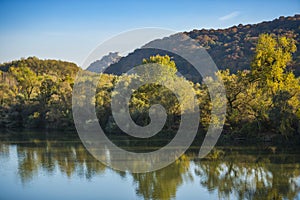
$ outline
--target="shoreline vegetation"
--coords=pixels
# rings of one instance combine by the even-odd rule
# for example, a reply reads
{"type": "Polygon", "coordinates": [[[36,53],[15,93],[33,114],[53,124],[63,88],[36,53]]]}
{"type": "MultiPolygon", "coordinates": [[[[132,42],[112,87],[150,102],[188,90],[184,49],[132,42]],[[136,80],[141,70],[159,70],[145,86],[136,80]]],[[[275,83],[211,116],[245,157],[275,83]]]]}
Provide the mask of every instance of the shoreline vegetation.
{"type": "MultiPolygon", "coordinates": [[[[299,143],[300,139],[300,80],[287,66],[293,62],[293,54],[297,49],[297,41],[292,37],[270,34],[261,34],[258,39],[252,60],[249,64],[251,70],[241,70],[233,73],[228,69],[218,71],[216,75],[223,80],[226,89],[227,103],[227,109],[225,125],[219,143],[269,142],[280,143],[299,143]]],[[[0,130],[29,129],[41,129],[70,131],[75,130],[72,114],[72,91],[75,77],[80,68],[73,63],[54,60],[41,60],[35,57],[5,63],[0,65],[0,130]]],[[[129,106],[131,117],[136,124],[144,126],[150,123],[148,110],[155,102],[163,105],[167,113],[167,119],[164,127],[157,137],[173,137],[180,124],[180,106],[176,97],[170,90],[158,84],[149,84],[143,86],[133,93],[129,106]]],[[[112,116],[110,104],[114,86],[122,80],[124,89],[134,80],[142,78],[135,75],[125,75],[121,76],[110,74],[102,74],[98,84],[95,99],[96,112],[100,124],[108,135],[117,135],[124,134],[117,126],[112,116]]],[[[200,116],[198,138],[203,137],[210,122],[214,120],[210,113],[212,103],[210,99],[208,90],[204,84],[189,81],[196,95],[200,110],[200,116]]],[[[143,63],[156,63],[161,65],[161,71],[156,72],[158,76],[163,73],[167,77],[175,77],[177,71],[176,64],[169,55],[157,55],[143,58],[143,63]]],[[[83,78],[82,83],[89,82],[88,76],[83,78]]]]}

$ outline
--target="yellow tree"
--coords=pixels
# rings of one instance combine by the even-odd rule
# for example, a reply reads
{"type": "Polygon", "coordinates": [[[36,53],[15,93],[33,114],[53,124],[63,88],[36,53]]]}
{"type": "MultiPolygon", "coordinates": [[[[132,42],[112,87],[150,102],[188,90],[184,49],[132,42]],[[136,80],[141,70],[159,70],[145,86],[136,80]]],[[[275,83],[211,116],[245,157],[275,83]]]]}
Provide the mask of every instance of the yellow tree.
{"type": "Polygon", "coordinates": [[[258,43],[256,47],[254,59],[251,65],[252,74],[255,79],[259,81],[261,87],[271,91],[274,95],[278,90],[284,89],[284,83],[287,77],[290,76],[289,73],[286,73],[286,67],[288,63],[292,61],[292,55],[296,50],[295,40],[288,38],[284,36],[275,37],[274,35],[267,34],[263,34],[259,36],[258,43]]]}
{"type": "Polygon", "coordinates": [[[264,105],[263,110],[266,110],[267,116],[270,121],[274,130],[278,131],[285,136],[290,135],[295,131],[300,124],[299,119],[296,114],[299,110],[299,104],[300,89],[299,78],[296,78],[293,73],[286,70],[287,65],[292,61],[292,55],[296,50],[295,40],[282,36],[277,36],[266,34],[262,34],[259,38],[255,53],[254,59],[251,66],[251,73],[254,83],[257,84],[256,90],[261,92],[265,97],[263,102],[258,102],[258,104],[264,105]]]}

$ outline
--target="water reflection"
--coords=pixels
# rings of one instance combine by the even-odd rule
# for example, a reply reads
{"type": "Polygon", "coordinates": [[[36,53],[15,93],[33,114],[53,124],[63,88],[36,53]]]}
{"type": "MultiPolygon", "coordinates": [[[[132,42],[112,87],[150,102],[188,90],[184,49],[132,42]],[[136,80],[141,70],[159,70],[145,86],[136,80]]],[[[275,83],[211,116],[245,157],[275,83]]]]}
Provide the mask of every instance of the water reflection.
{"type": "Polygon", "coordinates": [[[37,146],[29,145],[29,147],[24,145],[17,145],[18,165],[18,173],[22,181],[25,182],[31,180],[34,175],[40,173],[38,172],[42,170],[46,172],[51,175],[54,171],[57,166],[61,172],[65,174],[69,177],[76,173],[79,177],[85,177],[89,180],[95,173],[101,173],[105,170],[105,166],[99,162],[95,162],[93,158],[87,152],[81,144],[64,144],[60,143],[44,142],[46,143],[41,143],[37,146]]]}
{"type": "MultiPolygon", "coordinates": [[[[267,149],[256,149],[246,148],[247,151],[235,148],[227,148],[223,147],[216,150],[204,160],[198,160],[191,155],[185,155],[169,166],[155,172],[134,174],[115,171],[113,172],[121,177],[130,177],[131,183],[137,196],[143,199],[175,199],[178,191],[181,186],[191,183],[200,188],[205,188],[207,192],[217,192],[219,199],[292,199],[299,198],[300,190],[300,165],[299,152],[285,152],[284,150],[270,151],[267,149]]],[[[32,181],[40,174],[50,177],[58,170],[61,173],[71,179],[75,176],[89,180],[97,175],[106,173],[107,168],[102,164],[93,158],[85,149],[77,137],[71,137],[59,138],[55,136],[30,136],[18,138],[14,136],[7,139],[1,138],[0,147],[0,162],[16,154],[17,162],[17,170],[18,176],[22,183],[26,185],[32,181]]]]}
{"type": "Polygon", "coordinates": [[[188,157],[184,155],[179,159],[175,162],[167,167],[157,171],[149,173],[132,174],[133,178],[136,183],[137,187],[136,191],[138,195],[143,197],[145,199],[170,199],[176,197],[177,188],[182,185],[184,181],[193,181],[193,177],[189,169],[190,162],[188,157]]]}
{"type": "Polygon", "coordinates": [[[239,199],[295,199],[300,192],[299,181],[297,184],[297,179],[300,175],[299,164],[275,164],[271,163],[267,160],[256,162],[249,162],[229,161],[197,162],[196,174],[201,177],[201,185],[205,187],[209,190],[217,190],[218,194],[221,199],[232,199],[233,196],[239,199]]]}

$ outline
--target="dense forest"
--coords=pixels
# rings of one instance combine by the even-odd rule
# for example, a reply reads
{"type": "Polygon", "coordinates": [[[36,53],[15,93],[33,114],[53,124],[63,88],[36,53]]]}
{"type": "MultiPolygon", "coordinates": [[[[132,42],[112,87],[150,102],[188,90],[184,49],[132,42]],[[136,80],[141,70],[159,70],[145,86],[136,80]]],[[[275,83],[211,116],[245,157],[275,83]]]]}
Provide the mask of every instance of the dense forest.
{"type": "Polygon", "coordinates": [[[0,67],[0,88],[1,97],[0,101],[1,105],[0,114],[0,127],[9,128],[66,128],[73,124],[72,119],[71,105],[72,89],[75,75],[80,68],[73,63],[53,60],[41,60],[35,57],[29,57],[29,58],[2,64],[0,67]]]}
{"type": "MultiPolygon", "coordinates": [[[[295,76],[293,72],[286,67],[293,62],[293,53],[297,51],[295,39],[289,37],[271,34],[260,34],[254,51],[252,60],[249,64],[250,70],[238,71],[232,74],[229,69],[219,71],[216,76],[223,80],[226,88],[227,101],[227,110],[226,121],[223,132],[223,137],[228,138],[262,138],[267,141],[276,138],[284,138],[299,137],[300,133],[300,79],[295,76]]],[[[74,129],[72,114],[72,89],[76,73],[81,69],[72,63],[53,60],[41,60],[35,57],[29,58],[2,64],[0,66],[0,107],[0,127],[5,129],[22,128],[74,129]]],[[[180,106],[174,94],[168,89],[156,84],[147,84],[134,92],[129,105],[131,117],[138,125],[145,125],[149,123],[149,109],[152,104],[158,102],[165,107],[167,114],[167,121],[161,133],[171,134],[177,130],[180,122],[180,106]]],[[[111,115],[111,96],[116,94],[112,92],[115,85],[121,81],[123,82],[123,87],[127,87],[133,79],[141,79],[136,75],[125,75],[121,76],[103,73],[97,87],[95,102],[99,122],[107,133],[122,134],[111,115]]],[[[210,112],[211,108],[211,103],[208,91],[204,84],[189,81],[197,97],[201,116],[199,132],[204,133],[209,123],[213,120],[210,112]]],[[[162,78],[174,79],[178,78],[176,64],[168,55],[157,55],[142,59],[142,63],[158,63],[162,67],[156,74],[162,78]]]]}

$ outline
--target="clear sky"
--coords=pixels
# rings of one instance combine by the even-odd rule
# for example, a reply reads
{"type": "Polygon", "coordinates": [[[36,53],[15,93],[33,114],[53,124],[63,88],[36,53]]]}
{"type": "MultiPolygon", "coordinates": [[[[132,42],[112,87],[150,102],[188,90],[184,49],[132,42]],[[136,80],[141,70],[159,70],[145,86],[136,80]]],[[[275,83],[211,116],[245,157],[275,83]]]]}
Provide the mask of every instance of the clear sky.
{"type": "Polygon", "coordinates": [[[161,0],[119,1],[114,0],[102,1],[85,0],[80,1],[74,0],[60,0],[44,1],[22,0],[18,1],[10,0],[0,0],[0,63],[23,57],[34,56],[42,58],[50,58],[71,61],[81,65],[90,52],[102,42],[114,35],[131,29],[147,27],[157,27],[175,30],[176,31],[188,31],[193,29],[212,28],[222,28],[229,27],[233,25],[254,23],[271,20],[280,16],[292,16],[300,12],[300,0],[270,1],[257,0],[245,1],[241,0],[235,1],[213,1],[215,0],[199,1],[165,1],[161,0]]]}

